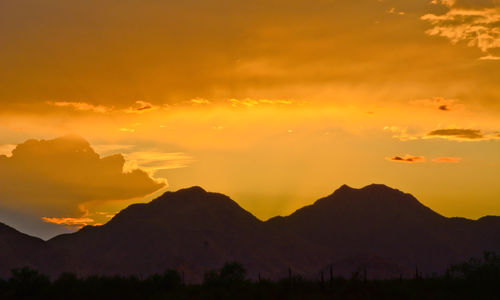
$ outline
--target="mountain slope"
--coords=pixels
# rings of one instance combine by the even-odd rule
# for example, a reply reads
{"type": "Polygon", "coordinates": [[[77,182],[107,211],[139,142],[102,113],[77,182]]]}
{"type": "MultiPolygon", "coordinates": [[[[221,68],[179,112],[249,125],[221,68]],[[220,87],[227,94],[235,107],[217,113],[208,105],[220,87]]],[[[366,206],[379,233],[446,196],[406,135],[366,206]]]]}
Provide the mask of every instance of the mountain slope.
{"type": "Polygon", "coordinates": [[[10,275],[10,271],[11,269],[23,266],[37,266],[40,253],[44,247],[44,241],[38,238],[33,237],[20,232],[0,222],[0,277],[6,277],[10,275]]]}

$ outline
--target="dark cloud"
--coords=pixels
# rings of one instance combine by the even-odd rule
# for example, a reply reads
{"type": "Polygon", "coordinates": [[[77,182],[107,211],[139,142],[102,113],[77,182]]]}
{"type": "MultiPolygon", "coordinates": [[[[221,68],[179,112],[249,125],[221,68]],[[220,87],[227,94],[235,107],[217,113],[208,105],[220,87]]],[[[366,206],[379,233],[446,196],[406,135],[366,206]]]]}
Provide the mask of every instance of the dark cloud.
{"type": "Polygon", "coordinates": [[[449,138],[464,139],[468,139],[472,140],[481,139],[485,137],[483,133],[479,130],[471,129],[438,129],[440,130],[435,130],[428,133],[427,135],[430,136],[449,138]]]}
{"type": "Polygon", "coordinates": [[[386,158],[387,160],[396,162],[413,163],[424,162],[425,160],[426,159],[422,156],[418,156],[407,155],[403,156],[398,156],[390,157],[386,158]]]}
{"type": "MultiPolygon", "coordinates": [[[[122,155],[114,155],[101,158],[82,137],[75,136],[67,136],[51,140],[29,140],[15,148],[10,157],[0,155],[0,211],[7,211],[25,214],[39,220],[43,217],[52,218],[78,218],[85,217],[88,212],[84,204],[92,201],[93,203],[111,200],[124,200],[147,195],[163,187],[164,183],[156,182],[144,171],[137,169],[127,173],[122,172],[125,161],[122,155]]],[[[23,230],[23,224],[12,224],[23,230]]]]}
{"type": "Polygon", "coordinates": [[[444,111],[448,111],[451,109],[446,105],[442,105],[437,108],[440,110],[444,111]]]}

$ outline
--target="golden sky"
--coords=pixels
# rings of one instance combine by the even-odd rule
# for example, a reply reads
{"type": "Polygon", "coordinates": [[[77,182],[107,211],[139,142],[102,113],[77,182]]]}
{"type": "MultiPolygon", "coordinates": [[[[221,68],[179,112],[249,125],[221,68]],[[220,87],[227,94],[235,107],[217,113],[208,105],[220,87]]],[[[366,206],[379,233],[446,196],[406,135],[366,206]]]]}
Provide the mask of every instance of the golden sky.
{"type": "Polygon", "coordinates": [[[0,220],[25,232],[46,238],[83,225],[104,223],[119,210],[134,202],[145,201],[165,191],[196,185],[231,196],[238,203],[261,219],[288,214],[345,184],[357,187],[380,182],[413,194],[425,204],[443,215],[475,218],[490,214],[500,215],[500,0],[330,0],[202,1],[138,0],[73,1],[53,0],[0,1],[0,220]]]}

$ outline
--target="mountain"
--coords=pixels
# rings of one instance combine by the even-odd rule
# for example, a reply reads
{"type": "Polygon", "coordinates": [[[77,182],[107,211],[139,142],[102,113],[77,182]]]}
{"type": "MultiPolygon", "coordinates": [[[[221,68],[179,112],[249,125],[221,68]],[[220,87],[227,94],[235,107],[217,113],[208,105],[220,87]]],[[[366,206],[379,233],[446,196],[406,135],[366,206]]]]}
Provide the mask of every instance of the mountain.
{"type": "MultiPolygon", "coordinates": [[[[147,204],[134,204],[122,211],[106,224],[98,227],[86,227],[76,233],[58,236],[48,241],[48,245],[57,252],[56,257],[61,257],[56,266],[53,264],[45,266],[47,272],[70,270],[87,275],[95,273],[114,274],[147,274],[164,271],[167,267],[182,271],[189,280],[200,281],[206,271],[219,267],[227,261],[237,261],[242,263],[250,270],[250,275],[256,277],[258,271],[264,276],[270,277],[286,272],[290,262],[298,262],[311,260],[309,255],[304,257],[300,252],[284,252],[284,249],[293,249],[296,241],[283,235],[256,218],[228,197],[221,194],[209,193],[198,187],[194,187],[176,192],[168,192],[147,204]]],[[[301,242],[300,250],[311,248],[301,242]]]]}
{"type": "Polygon", "coordinates": [[[5,277],[9,275],[11,269],[22,266],[28,266],[35,267],[38,265],[40,253],[44,247],[44,241],[38,238],[33,237],[20,232],[0,222],[0,277],[5,277]]]}
{"type": "Polygon", "coordinates": [[[324,263],[342,258],[368,255],[382,258],[401,266],[401,272],[406,273],[418,266],[424,273],[441,272],[452,263],[456,263],[474,256],[482,256],[482,250],[500,249],[500,243],[489,243],[489,239],[494,237],[494,230],[489,232],[490,228],[500,228],[499,225],[481,226],[481,221],[451,219],[443,217],[422,204],[411,195],[385,186],[373,184],[360,189],[354,189],[345,185],[329,196],[316,201],[313,205],[302,208],[287,217],[279,217],[268,220],[269,224],[283,231],[296,234],[311,243],[320,245],[329,250],[324,263]],[[477,238],[482,235],[484,239],[477,238]]]}
{"type": "Polygon", "coordinates": [[[54,277],[65,270],[83,275],[98,274],[145,275],[172,268],[182,272],[188,282],[199,282],[206,271],[219,267],[227,261],[238,261],[244,265],[252,278],[260,277],[276,279],[288,276],[289,267],[293,273],[316,279],[322,270],[326,275],[331,268],[334,274],[348,276],[357,271],[366,271],[370,277],[386,278],[413,275],[416,266],[423,274],[442,273],[450,264],[481,256],[484,250],[500,251],[500,217],[487,216],[476,221],[460,218],[446,218],[426,207],[411,195],[382,185],[370,185],[361,189],[355,189],[344,185],[332,194],[285,217],[276,217],[264,222],[255,217],[225,195],[207,192],[199,186],[167,193],[147,204],[134,204],[123,210],[103,226],[88,226],[75,233],[58,236],[46,242],[15,232],[16,239],[6,239],[14,233],[5,234],[0,229],[0,241],[8,244],[11,250],[0,249],[0,268],[4,275],[7,270],[3,262],[12,262],[8,267],[29,264],[54,277]],[[33,259],[29,253],[41,253],[33,259]]]}

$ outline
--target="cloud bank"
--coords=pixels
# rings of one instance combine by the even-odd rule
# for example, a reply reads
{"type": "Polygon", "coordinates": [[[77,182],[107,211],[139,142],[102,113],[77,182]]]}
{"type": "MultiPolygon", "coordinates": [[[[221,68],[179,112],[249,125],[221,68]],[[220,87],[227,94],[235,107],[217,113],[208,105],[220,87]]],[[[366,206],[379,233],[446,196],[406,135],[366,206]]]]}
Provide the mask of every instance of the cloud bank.
{"type": "MultiPolygon", "coordinates": [[[[0,210],[2,218],[8,218],[8,214],[17,213],[48,222],[69,225],[81,224],[90,222],[85,204],[91,202],[101,202],[111,200],[123,200],[145,196],[162,188],[166,184],[152,179],[145,171],[138,169],[131,170],[127,172],[122,171],[126,160],[122,155],[116,155],[101,157],[93,150],[87,141],[78,136],[66,136],[50,140],[29,140],[17,146],[12,152],[11,156],[0,155],[0,210]]],[[[19,230],[33,233],[34,228],[23,228],[24,224],[14,224],[19,230]]]]}

